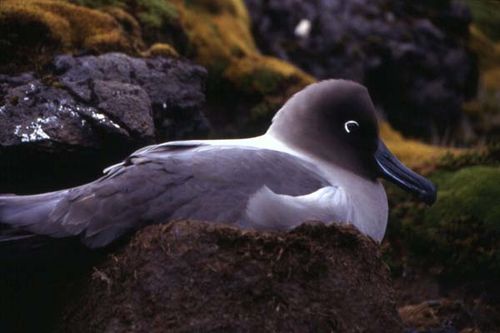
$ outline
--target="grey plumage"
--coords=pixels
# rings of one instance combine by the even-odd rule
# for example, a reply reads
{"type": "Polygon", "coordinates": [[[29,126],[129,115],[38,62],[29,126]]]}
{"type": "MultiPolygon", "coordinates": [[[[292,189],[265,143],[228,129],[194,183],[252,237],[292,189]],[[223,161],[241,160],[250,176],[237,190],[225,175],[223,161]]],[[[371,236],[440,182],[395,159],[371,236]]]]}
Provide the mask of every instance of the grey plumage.
{"type": "Polygon", "coordinates": [[[288,154],[270,150],[227,146],[220,146],[215,149],[211,146],[170,144],[145,148],[133,154],[122,163],[109,169],[103,177],[91,183],[70,189],[40,195],[0,197],[0,222],[35,233],[55,237],[80,236],[83,243],[90,247],[105,246],[125,233],[136,229],[146,224],[166,222],[170,220],[188,219],[245,224],[245,208],[250,197],[265,185],[275,193],[296,196],[314,192],[328,183],[313,171],[315,167],[288,154]],[[287,177],[275,177],[280,174],[287,177]]]}

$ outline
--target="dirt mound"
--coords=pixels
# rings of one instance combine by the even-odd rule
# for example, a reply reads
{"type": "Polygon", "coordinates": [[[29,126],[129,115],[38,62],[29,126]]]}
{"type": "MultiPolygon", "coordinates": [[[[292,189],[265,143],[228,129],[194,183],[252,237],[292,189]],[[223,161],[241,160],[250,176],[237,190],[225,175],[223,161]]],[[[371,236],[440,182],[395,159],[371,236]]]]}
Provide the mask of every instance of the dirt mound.
{"type": "Polygon", "coordinates": [[[399,332],[403,330],[395,306],[394,297],[387,268],[380,257],[377,245],[348,227],[305,225],[289,233],[261,233],[244,231],[221,225],[191,222],[179,222],[170,224],[148,227],[138,233],[129,244],[95,269],[86,287],[81,289],[78,297],[67,308],[60,331],[85,332],[157,332],[161,331],[188,332],[194,331],[215,332],[235,331],[338,332],[399,332]]]}

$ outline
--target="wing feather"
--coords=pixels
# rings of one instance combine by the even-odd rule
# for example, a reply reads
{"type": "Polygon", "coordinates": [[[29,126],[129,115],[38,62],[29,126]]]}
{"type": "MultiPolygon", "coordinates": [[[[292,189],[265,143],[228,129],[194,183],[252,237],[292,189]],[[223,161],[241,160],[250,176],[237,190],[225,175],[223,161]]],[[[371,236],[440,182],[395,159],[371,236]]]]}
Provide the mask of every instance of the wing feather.
{"type": "Polygon", "coordinates": [[[51,235],[62,236],[79,235],[84,243],[91,247],[105,246],[125,233],[151,223],[162,223],[175,219],[191,219],[230,223],[237,223],[241,219],[248,201],[253,194],[265,185],[275,193],[296,196],[313,192],[326,185],[326,181],[314,171],[314,167],[288,154],[269,150],[246,148],[184,144],[178,145],[170,144],[145,148],[133,154],[122,163],[107,169],[103,177],[89,184],[68,190],[57,203],[49,215],[47,225],[51,235]]]}

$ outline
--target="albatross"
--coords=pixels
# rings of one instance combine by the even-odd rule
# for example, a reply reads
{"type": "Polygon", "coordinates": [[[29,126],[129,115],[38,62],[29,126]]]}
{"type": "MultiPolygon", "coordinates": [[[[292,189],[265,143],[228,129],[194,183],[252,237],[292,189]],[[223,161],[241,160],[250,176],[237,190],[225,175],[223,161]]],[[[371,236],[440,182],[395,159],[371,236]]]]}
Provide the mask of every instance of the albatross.
{"type": "Polygon", "coordinates": [[[430,181],[407,168],[391,153],[380,138],[375,108],[365,87],[354,82],[342,80],[325,80],[308,86],[291,97],[275,115],[267,132],[257,137],[242,139],[175,141],[145,147],[133,153],[122,162],[106,169],[102,177],[85,185],[48,193],[21,196],[11,195],[0,196],[0,242],[12,241],[33,235],[43,235],[55,238],[78,237],[83,244],[91,248],[104,247],[126,234],[148,225],[186,219],[230,224],[242,228],[261,230],[289,230],[306,221],[320,221],[326,223],[348,223],[376,241],[381,243],[387,226],[388,206],[386,194],[379,178],[386,178],[430,205],[436,200],[436,188],[430,181]]]}

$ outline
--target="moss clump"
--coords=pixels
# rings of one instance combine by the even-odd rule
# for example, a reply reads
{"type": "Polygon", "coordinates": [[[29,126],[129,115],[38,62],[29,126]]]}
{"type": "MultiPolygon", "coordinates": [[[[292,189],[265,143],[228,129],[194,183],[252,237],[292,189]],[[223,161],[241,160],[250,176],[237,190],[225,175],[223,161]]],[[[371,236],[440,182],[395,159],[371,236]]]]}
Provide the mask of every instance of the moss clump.
{"type": "Polygon", "coordinates": [[[243,57],[251,55],[259,55],[249,27],[250,23],[248,14],[242,4],[241,0],[222,0],[210,2],[199,0],[192,0],[186,1],[176,0],[172,0],[176,5],[180,14],[180,18],[184,28],[188,35],[192,48],[191,54],[201,63],[209,67],[215,59],[225,59],[230,62],[236,56],[243,57]]]}
{"type": "Polygon", "coordinates": [[[179,55],[175,48],[168,44],[162,43],[157,43],[153,45],[147,50],[148,51],[142,52],[142,56],[147,57],[158,57],[156,56],[172,57],[176,58],[180,56],[179,55]]]}
{"type": "Polygon", "coordinates": [[[168,0],[124,0],[126,1],[118,0],[71,0],[72,2],[85,7],[94,8],[119,7],[125,10],[136,17],[141,24],[142,27],[146,29],[159,29],[170,22],[178,20],[178,13],[175,7],[168,0]]]}
{"type": "Polygon", "coordinates": [[[481,165],[496,166],[500,165],[500,142],[494,142],[484,147],[479,147],[474,150],[470,150],[458,155],[450,154],[446,154],[436,163],[436,169],[447,171],[456,171],[462,168],[481,165]]]}
{"type": "MultiPolygon", "coordinates": [[[[57,52],[72,52],[83,50],[98,53],[113,51],[119,51],[134,54],[143,46],[138,25],[132,23],[128,25],[126,30],[111,14],[74,5],[61,0],[3,0],[0,10],[0,71],[7,72],[24,70],[28,66],[32,69],[33,63],[42,65],[51,59],[52,55],[57,52]]],[[[115,13],[120,16],[122,22],[133,22],[133,17],[116,8],[115,13]]]]}
{"type": "Polygon", "coordinates": [[[380,134],[389,148],[403,163],[412,168],[425,171],[428,171],[435,168],[437,162],[445,155],[452,156],[459,156],[465,153],[467,150],[454,148],[435,146],[423,143],[416,140],[408,139],[404,138],[400,133],[391,128],[389,124],[384,121],[381,125],[380,134]]]}
{"type": "Polygon", "coordinates": [[[428,268],[433,268],[442,278],[465,281],[469,279],[489,279],[500,275],[500,166],[473,166],[463,168],[457,171],[437,171],[430,178],[439,186],[438,201],[430,209],[405,199],[399,194],[398,202],[391,213],[390,230],[390,243],[398,242],[403,243],[408,252],[408,259],[428,268]]]}
{"type": "Polygon", "coordinates": [[[500,167],[477,166],[461,169],[456,172],[438,172],[432,176],[433,180],[440,185],[440,198],[438,204],[430,209],[428,214],[426,214],[426,221],[432,222],[445,219],[454,220],[458,220],[465,215],[483,222],[493,230],[500,231],[500,167]],[[461,210],[456,208],[461,206],[461,210]]]}
{"type": "MultiPolygon", "coordinates": [[[[268,106],[283,103],[285,99],[308,84],[314,82],[313,78],[292,65],[278,59],[262,55],[258,50],[251,33],[249,16],[242,0],[219,0],[215,1],[201,0],[171,0],[177,7],[181,24],[189,39],[189,45],[187,55],[208,68],[209,72],[208,93],[209,103],[217,103],[216,112],[225,112],[220,118],[229,119],[229,123],[238,123],[236,131],[252,129],[248,134],[254,134],[264,129],[276,109],[272,109],[268,106]],[[232,113],[238,112],[238,120],[231,119],[235,114],[227,114],[228,110],[232,113]],[[252,115],[253,110],[259,110],[259,116],[252,115]],[[229,96],[239,96],[234,99],[229,96]]],[[[219,130],[219,134],[230,135],[227,130],[219,130]]]]}
{"type": "Polygon", "coordinates": [[[264,96],[275,94],[288,86],[296,84],[305,85],[315,82],[312,78],[306,74],[297,70],[297,68],[292,65],[272,57],[262,56],[257,56],[253,55],[242,58],[232,62],[227,68],[224,75],[237,86],[241,90],[247,93],[257,93],[264,96]]]}

